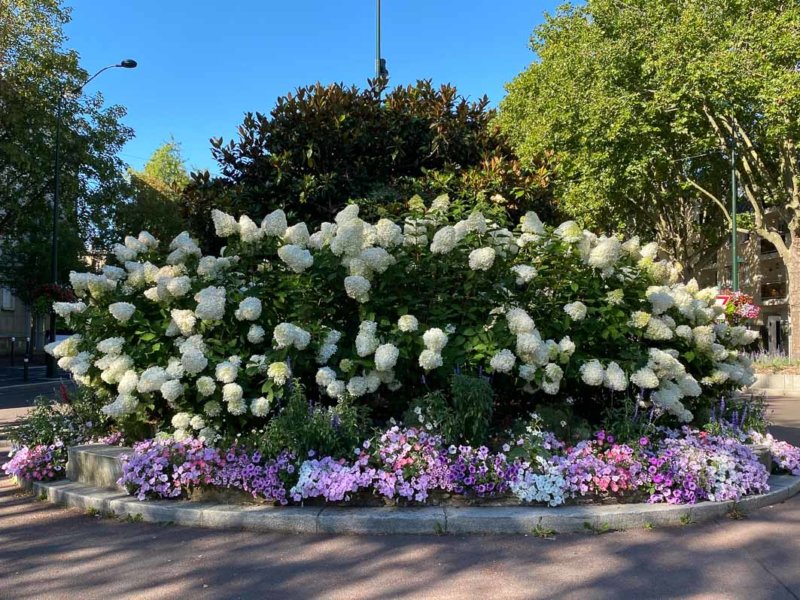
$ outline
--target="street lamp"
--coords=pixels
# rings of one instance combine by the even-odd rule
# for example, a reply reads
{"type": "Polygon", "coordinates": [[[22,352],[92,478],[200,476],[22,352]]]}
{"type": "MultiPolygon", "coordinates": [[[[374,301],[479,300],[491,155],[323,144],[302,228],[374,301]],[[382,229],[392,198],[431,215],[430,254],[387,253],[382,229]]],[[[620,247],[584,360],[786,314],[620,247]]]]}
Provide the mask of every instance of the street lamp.
{"type": "Polygon", "coordinates": [[[376,79],[388,77],[388,71],[386,65],[386,60],[381,57],[381,0],[376,0],[376,56],[375,73],[376,79]]]}
{"type": "MultiPolygon", "coordinates": [[[[82,84],[70,90],[64,88],[59,97],[57,107],[57,116],[54,155],[54,188],[52,218],[51,274],[51,278],[54,285],[58,283],[57,259],[58,225],[60,190],[60,133],[64,101],[68,90],[73,96],[81,93],[85,86],[106,70],[114,68],[122,68],[131,69],[137,67],[137,61],[130,59],[126,59],[117,64],[109,65],[99,70],[82,84]]],[[[56,335],[56,313],[51,308],[50,321],[49,342],[54,342],[56,335]]],[[[47,377],[53,377],[55,373],[55,361],[53,357],[48,355],[47,362],[47,377]]]]}

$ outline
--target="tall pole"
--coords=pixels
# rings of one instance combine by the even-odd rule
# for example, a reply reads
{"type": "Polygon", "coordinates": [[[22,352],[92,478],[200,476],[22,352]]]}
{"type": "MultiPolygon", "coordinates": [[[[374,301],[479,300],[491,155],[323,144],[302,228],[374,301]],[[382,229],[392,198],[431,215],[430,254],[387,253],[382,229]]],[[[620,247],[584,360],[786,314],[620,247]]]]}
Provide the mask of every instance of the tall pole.
{"type": "MultiPolygon", "coordinates": [[[[66,89],[59,96],[57,108],[57,117],[55,138],[54,177],[54,187],[52,217],[51,269],[51,281],[55,286],[58,282],[57,254],[60,187],[60,133],[64,100],[66,89]]],[[[56,338],[56,312],[51,309],[49,316],[48,342],[53,343],[56,338]]],[[[52,378],[55,374],[55,358],[48,354],[46,358],[46,376],[52,378]]]]}
{"type": "Polygon", "coordinates": [[[731,234],[732,284],[732,289],[735,293],[739,291],[739,271],[738,258],[737,205],[737,200],[736,163],[736,133],[734,128],[733,133],[731,151],[731,226],[732,230],[731,234]]]}
{"type": "MultiPolygon", "coordinates": [[[[53,198],[52,221],[51,270],[51,279],[54,286],[58,283],[57,253],[60,192],[60,130],[62,125],[63,109],[65,98],[68,90],[66,86],[60,93],[57,106],[57,117],[54,150],[54,189],[53,198]]],[[[82,84],[71,91],[75,94],[80,94],[85,86],[106,70],[113,68],[122,68],[131,69],[137,66],[136,60],[126,59],[117,64],[107,66],[99,70],[82,84]]],[[[49,330],[48,341],[52,343],[56,338],[56,314],[51,307],[49,318],[49,330]]],[[[46,377],[55,377],[55,358],[48,354],[46,360],[46,377]]]]}
{"type": "Polygon", "coordinates": [[[381,51],[381,0],[376,0],[376,51],[375,74],[377,80],[382,74],[381,51]]]}

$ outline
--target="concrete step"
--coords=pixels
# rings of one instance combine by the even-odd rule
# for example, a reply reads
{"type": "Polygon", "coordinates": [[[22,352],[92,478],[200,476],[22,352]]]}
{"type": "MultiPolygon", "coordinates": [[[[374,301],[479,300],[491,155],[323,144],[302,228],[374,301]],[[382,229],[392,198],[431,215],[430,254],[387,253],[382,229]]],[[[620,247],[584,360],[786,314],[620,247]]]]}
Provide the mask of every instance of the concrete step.
{"type": "Polygon", "coordinates": [[[123,489],[116,483],[122,476],[122,463],[120,459],[120,455],[132,453],[132,448],[96,444],[70,447],[68,451],[67,478],[74,482],[103,489],[118,490],[123,489]]]}

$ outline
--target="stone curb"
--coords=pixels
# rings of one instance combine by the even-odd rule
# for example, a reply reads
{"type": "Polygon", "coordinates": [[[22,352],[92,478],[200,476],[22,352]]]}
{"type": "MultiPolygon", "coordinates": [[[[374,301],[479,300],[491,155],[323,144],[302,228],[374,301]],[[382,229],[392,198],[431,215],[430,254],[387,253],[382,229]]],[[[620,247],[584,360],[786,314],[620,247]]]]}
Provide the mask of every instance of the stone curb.
{"type": "Polygon", "coordinates": [[[739,502],[702,502],[694,505],[628,504],[601,506],[572,506],[552,508],[519,506],[511,507],[422,507],[416,508],[382,507],[378,508],[245,506],[183,501],[139,501],[123,492],[99,488],[67,480],[32,483],[33,494],[46,497],[49,501],[66,506],[155,522],[212,528],[298,533],[377,534],[529,534],[536,528],[562,533],[586,530],[603,531],[675,525],[713,520],[724,516],[735,505],[741,512],[749,512],[768,505],[782,502],[800,491],[800,477],[782,475],[770,477],[770,493],[747,497],[739,502]]]}

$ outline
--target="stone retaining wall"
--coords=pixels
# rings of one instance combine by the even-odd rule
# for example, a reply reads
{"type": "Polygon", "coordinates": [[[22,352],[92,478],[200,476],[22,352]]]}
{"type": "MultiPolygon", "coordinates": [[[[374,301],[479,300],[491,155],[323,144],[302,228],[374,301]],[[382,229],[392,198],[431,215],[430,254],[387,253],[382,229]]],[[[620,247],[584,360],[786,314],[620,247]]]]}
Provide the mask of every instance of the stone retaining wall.
{"type": "Polygon", "coordinates": [[[800,375],[776,374],[757,374],[755,383],[748,389],[751,391],[763,392],[769,395],[782,396],[800,397],[800,375]]]}
{"type": "Polygon", "coordinates": [[[37,482],[32,485],[35,494],[46,496],[51,502],[119,517],[140,518],[145,521],[204,527],[302,533],[391,534],[529,534],[536,530],[550,530],[561,533],[589,530],[598,531],[684,524],[721,518],[735,506],[741,513],[783,501],[800,491],[800,477],[770,476],[770,493],[747,497],[738,502],[703,502],[693,505],[633,504],[566,506],[551,508],[528,506],[496,507],[381,507],[377,508],[345,507],[279,507],[168,500],[140,502],[109,483],[120,468],[119,455],[131,449],[99,446],[71,447],[68,471],[76,479],[51,482],[37,482]]]}

